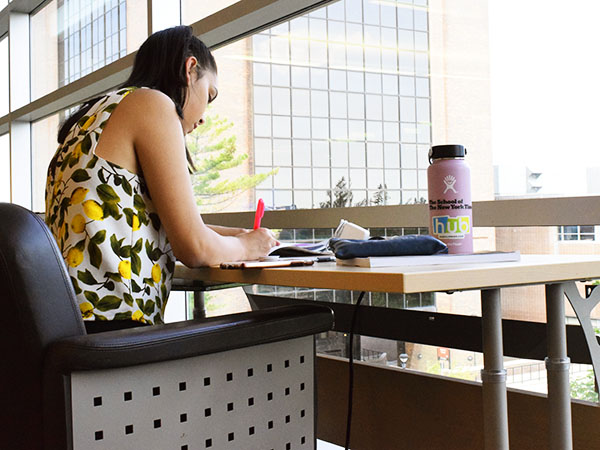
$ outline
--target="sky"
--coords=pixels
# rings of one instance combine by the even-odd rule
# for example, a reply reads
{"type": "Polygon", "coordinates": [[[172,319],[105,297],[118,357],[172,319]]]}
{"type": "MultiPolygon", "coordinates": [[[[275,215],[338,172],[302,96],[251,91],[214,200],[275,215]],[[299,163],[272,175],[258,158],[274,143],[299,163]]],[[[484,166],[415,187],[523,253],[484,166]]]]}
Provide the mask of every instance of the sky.
{"type": "Polygon", "coordinates": [[[585,167],[600,167],[600,143],[597,136],[600,125],[600,60],[598,56],[600,40],[600,3],[596,0],[572,0],[567,2],[552,0],[489,0],[493,160],[495,165],[523,164],[543,173],[547,193],[586,194],[585,167]]]}

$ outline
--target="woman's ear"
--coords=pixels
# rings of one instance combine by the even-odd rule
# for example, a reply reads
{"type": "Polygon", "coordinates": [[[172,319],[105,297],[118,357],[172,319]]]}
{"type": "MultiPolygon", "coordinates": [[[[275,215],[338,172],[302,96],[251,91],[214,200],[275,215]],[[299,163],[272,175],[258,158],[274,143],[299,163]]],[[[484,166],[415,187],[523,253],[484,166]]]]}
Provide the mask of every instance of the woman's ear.
{"type": "Polygon", "coordinates": [[[198,63],[197,59],[193,56],[189,56],[191,57],[188,57],[185,64],[186,68],[186,75],[188,86],[192,81],[191,74],[197,67],[198,63]]]}

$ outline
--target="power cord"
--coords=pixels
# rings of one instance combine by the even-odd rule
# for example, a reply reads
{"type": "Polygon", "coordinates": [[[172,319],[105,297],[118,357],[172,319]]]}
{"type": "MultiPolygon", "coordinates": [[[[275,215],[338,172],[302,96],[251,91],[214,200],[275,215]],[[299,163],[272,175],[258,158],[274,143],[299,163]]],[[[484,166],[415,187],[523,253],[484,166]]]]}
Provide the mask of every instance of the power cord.
{"type": "Polygon", "coordinates": [[[352,414],[353,394],[354,370],[353,340],[355,326],[358,314],[359,306],[364,298],[365,291],[362,291],[359,296],[353,312],[349,336],[349,380],[348,403],[346,437],[345,450],[349,450],[349,448],[351,429],[352,414]]]}

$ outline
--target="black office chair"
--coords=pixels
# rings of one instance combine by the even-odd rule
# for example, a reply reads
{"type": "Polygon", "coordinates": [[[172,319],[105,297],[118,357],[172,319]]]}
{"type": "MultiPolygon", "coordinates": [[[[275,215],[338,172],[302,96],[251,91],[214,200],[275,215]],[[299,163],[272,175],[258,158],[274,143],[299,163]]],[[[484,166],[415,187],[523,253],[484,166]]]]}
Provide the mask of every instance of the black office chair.
{"type": "Polygon", "coordinates": [[[2,358],[0,373],[0,448],[9,450],[118,449],[194,450],[199,449],[313,449],[315,445],[314,334],[332,328],[332,311],[318,306],[284,307],[198,320],[87,335],[63,259],[51,234],[41,219],[26,209],[12,204],[0,203],[0,354],[2,358]]]}

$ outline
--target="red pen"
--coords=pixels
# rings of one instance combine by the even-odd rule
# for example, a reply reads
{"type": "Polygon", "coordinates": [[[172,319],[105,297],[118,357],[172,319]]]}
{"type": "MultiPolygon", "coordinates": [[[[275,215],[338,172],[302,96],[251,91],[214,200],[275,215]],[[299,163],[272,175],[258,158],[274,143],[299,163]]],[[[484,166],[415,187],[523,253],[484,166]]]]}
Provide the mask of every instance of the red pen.
{"type": "Polygon", "coordinates": [[[264,214],[264,202],[262,198],[259,198],[259,199],[257,203],[257,207],[255,215],[254,224],[253,229],[255,230],[259,228],[261,223],[261,220],[264,214]]]}

